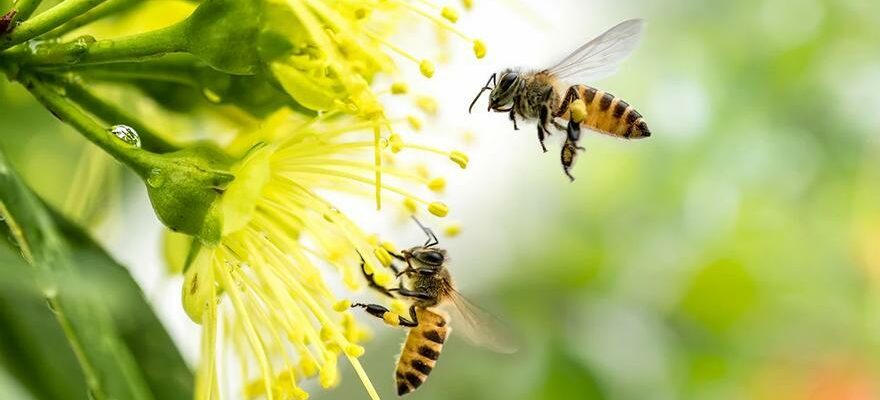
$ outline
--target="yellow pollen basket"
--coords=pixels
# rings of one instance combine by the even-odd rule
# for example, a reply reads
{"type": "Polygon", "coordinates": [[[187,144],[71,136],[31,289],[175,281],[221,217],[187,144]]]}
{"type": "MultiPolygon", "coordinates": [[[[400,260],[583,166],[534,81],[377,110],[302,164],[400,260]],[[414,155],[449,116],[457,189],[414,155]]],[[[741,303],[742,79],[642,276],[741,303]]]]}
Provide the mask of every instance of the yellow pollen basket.
{"type": "Polygon", "coordinates": [[[587,111],[585,103],[580,98],[570,104],[569,109],[571,113],[571,119],[576,123],[582,123],[586,119],[587,115],[587,111]]]}

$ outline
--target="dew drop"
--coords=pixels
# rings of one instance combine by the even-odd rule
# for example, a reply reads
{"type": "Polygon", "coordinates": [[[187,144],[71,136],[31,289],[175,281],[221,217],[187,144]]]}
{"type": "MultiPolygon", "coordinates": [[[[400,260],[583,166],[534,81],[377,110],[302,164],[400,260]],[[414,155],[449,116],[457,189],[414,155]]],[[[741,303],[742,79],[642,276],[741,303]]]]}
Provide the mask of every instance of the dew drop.
{"type": "Polygon", "coordinates": [[[127,144],[138,148],[142,145],[139,137],[136,131],[132,128],[126,125],[120,125],[113,125],[109,130],[112,134],[127,144]]]}
{"type": "Polygon", "coordinates": [[[164,183],[165,179],[165,176],[159,168],[153,168],[150,172],[146,180],[147,183],[150,187],[157,188],[161,187],[164,183]]]}
{"type": "Polygon", "coordinates": [[[77,38],[70,43],[65,51],[66,54],[63,61],[68,64],[75,64],[79,62],[87,52],[88,50],[96,41],[94,37],[89,35],[85,35],[77,38]]]}

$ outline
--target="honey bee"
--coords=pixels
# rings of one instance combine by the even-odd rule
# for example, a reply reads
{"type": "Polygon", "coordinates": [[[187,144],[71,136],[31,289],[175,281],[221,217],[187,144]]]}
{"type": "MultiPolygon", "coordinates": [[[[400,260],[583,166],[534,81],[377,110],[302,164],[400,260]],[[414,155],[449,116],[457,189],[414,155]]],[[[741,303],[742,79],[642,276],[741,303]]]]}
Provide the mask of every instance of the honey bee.
{"type": "Polygon", "coordinates": [[[644,25],[642,20],[635,19],[622,22],[579,48],[552,67],[538,71],[527,71],[509,68],[492,75],[471,104],[469,113],[484,91],[490,90],[488,111],[508,112],[515,130],[518,130],[516,117],[538,121],[537,132],[542,149],[546,152],[545,137],[551,133],[548,124],[566,132],[567,136],[561,152],[561,161],[565,174],[574,182],[571,170],[579,150],[585,150],[578,145],[582,127],[601,133],[632,139],[649,137],[651,133],[641,114],[626,102],[604,91],[580,83],[596,80],[612,74],[617,70],[621,62],[633,52],[641,36],[644,25]],[[568,123],[563,126],[557,119],[568,123]]]}
{"type": "Polygon", "coordinates": [[[408,317],[398,314],[381,305],[357,303],[352,308],[364,308],[366,312],[392,326],[402,326],[410,329],[397,362],[395,377],[398,396],[402,396],[414,391],[424,383],[435,366],[451,329],[448,325],[449,318],[437,307],[446,304],[451,305],[451,311],[456,315],[457,327],[470,342],[502,353],[511,353],[516,351],[515,345],[495,317],[470,302],[457,291],[446,265],[448,261],[447,250],[435,247],[439,244],[435,234],[416,220],[428,237],[428,241],[423,245],[410,248],[392,256],[407,264],[402,270],[392,264],[392,268],[398,278],[405,277],[407,286],[402,280],[397,288],[385,288],[375,282],[371,274],[363,273],[370,285],[389,297],[411,300],[408,317]]]}

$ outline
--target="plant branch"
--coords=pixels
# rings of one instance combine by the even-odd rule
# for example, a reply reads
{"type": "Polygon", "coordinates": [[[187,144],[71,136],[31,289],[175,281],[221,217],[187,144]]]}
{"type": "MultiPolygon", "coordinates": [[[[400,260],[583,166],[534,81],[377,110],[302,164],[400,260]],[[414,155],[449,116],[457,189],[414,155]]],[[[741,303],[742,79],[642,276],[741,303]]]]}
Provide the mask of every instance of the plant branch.
{"type": "Polygon", "coordinates": [[[82,14],[103,2],[107,0],[66,0],[34,17],[23,22],[6,35],[0,36],[0,51],[34,38],[49,31],[82,14]]]}
{"type": "Polygon", "coordinates": [[[40,4],[43,0],[20,0],[14,4],[13,10],[16,12],[15,20],[19,21],[23,21],[29,18],[40,4]]]}
{"type": "Polygon", "coordinates": [[[80,28],[109,15],[123,12],[132,7],[139,4],[142,0],[107,0],[106,2],[52,30],[42,37],[47,38],[56,38],[76,29],[80,28]]]}
{"type": "Polygon", "coordinates": [[[76,65],[83,65],[120,62],[127,61],[140,61],[148,58],[161,56],[167,53],[186,52],[188,43],[185,24],[178,23],[164,28],[114,39],[107,39],[96,41],[90,37],[82,37],[66,43],[58,44],[44,44],[37,53],[20,47],[6,56],[22,65],[55,65],[59,64],[76,65]]]}
{"type": "Polygon", "coordinates": [[[158,133],[138,119],[130,115],[120,108],[112,104],[106,102],[98,97],[90,90],[70,79],[66,79],[61,83],[64,85],[67,96],[79,105],[108,124],[124,124],[129,126],[137,131],[142,143],[142,147],[146,150],[159,153],[165,153],[179,150],[179,148],[164,139],[162,135],[158,133]]]}
{"type": "Polygon", "coordinates": [[[160,164],[159,155],[134,147],[120,140],[109,132],[107,127],[102,126],[80,109],[56,89],[32,75],[22,75],[18,79],[31,93],[41,103],[54,115],[61,120],[74,128],[89,140],[97,145],[118,160],[131,168],[142,177],[146,177],[153,168],[160,164]]]}

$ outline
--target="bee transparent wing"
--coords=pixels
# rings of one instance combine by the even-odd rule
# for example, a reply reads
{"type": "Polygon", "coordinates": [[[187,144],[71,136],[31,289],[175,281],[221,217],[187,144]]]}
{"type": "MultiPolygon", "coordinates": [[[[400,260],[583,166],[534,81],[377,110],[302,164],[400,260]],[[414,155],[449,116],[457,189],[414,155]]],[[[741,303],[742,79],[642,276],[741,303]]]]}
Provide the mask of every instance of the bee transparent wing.
{"type": "Polygon", "coordinates": [[[644,22],[640,19],[631,19],[623,22],[613,27],[599,36],[585,44],[554,66],[548,69],[550,73],[561,79],[575,83],[589,82],[606,77],[616,72],[622,61],[630,55],[637,46],[644,28],[644,22]]]}
{"type": "Polygon", "coordinates": [[[517,351],[517,347],[508,330],[498,318],[470,302],[456,290],[448,288],[452,303],[453,323],[453,329],[458,332],[470,342],[476,345],[481,346],[500,353],[513,353],[517,351]]]}

